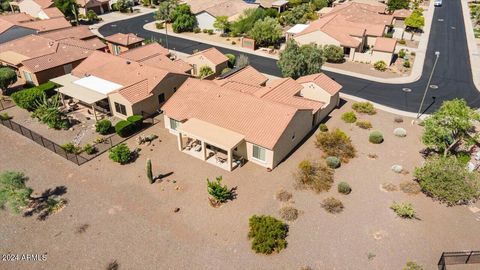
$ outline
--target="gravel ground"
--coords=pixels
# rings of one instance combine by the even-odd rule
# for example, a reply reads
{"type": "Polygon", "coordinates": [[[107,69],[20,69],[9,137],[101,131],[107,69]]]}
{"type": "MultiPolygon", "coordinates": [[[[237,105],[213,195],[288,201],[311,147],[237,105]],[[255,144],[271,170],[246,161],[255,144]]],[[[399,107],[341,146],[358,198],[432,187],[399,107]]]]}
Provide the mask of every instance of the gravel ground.
{"type": "MultiPolygon", "coordinates": [[[[472,237],[480,233],[479,221],[467,207],[448,207],[441,205],[422,194],[408,195],[400,191],[386,192],[380,189],[381,183],[390,182],[397,185],[403,180],[412,179],[412,171],[423,162],[418,152],[422,148],[419,139],[421,127],[410,125],[410,118],[399,124],[393,123],[394,115],[382,112],[372,116],[358,116],[372,122],[374,130],[383,131],[385,142],[379,145],[369,144],[367,131],[341,121],[339,116],[350,109],[350,102],[334,112],[327,124],[330,128],[339,127],[350,135],[358,151],[358,157],[336,170],[335,183],[346,180],[353,188],[351,195],[339,195],[335,186],[328,192],[319,194],[294,189],[292,174],[299,162],[306,157],[319,158],[321,153],[314,145],[314,137],[309,138],[284,162],[271,173],[251,162],[231,173],[177,151],[176,137],[168,133],[161,122],[144,133],[156,133],[160,139],[149,146],[143,146],[139,157],[134,163],[122,166],[112,163],[105,154],[79,167],[5,128],[0,127],[1,168],[24,171],[31,178],[28,184],[38,192],[63,185],[68,189],[64,196],[69,202],[65,209],[44,221],[14,215],[4,211],[0,212],[0,253],[22,253],[47,254],[47,260],[42,262],[0,262],[0,269],[105,269],[110,262],[117,260],[120,269],[297,269],[307,265],[315,269],[402,269],[407,260],[414,260],[433,270],[442,252],[478,249],[478,238],[472,237]],[[289,223],[288,248],[277,254],[266,256],[253,253],[247,238],[249,217],[254,214],[267,214],[277,216],[282,204],[275,199],[275,193],[282,188],[294,193],[291,204],[302,212],[297,220],[289,223]],[[229,187],[237,187],[238,198],[218,208],[213,208],[208,203],[205,179],[220,175],[229,187]],[[418,220],[401,220],[388,208],[393,201],[413,203],[418,214],[418,220]],[[335,215],[324,212],[319,203],[330,195],[342,200],[345,206],[344,212],[335,215]],[[145,158],[151,158],[155,174],[169,174],[160,182],[150,185],[145,175],[145,158]],[[389,167],[395,164],[401,164],[410,174],[394,174],[389,167]],[[409,132],[406,138],[395,137],[392,130],[397,127],[403,127],[409,132]],[[369,159],[367,154],[376,154],[379,158],[369,159]],[[86,232],[77,232],[83,224],[86,232]],[[179,212],[172,211],[178,206],[179,212]]],[[[135,147],[135,139],[127,141],[131,147],[135,147]]]]}

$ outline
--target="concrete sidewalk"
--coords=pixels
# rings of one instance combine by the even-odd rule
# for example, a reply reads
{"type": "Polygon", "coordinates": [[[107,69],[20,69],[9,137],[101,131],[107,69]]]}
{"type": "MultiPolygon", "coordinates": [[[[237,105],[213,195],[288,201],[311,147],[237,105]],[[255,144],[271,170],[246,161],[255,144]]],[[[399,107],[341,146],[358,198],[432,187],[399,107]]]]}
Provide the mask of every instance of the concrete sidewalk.
{"type": "Polygon", "coordinates": [[[465,26],[465,30],[470,58],[471,69],[473,81],[478,91],[480,91],[480,54],[475,39],[472,23],[470,17],[470,13],[467,0],[461,0],[463,15],[465,26]]]}

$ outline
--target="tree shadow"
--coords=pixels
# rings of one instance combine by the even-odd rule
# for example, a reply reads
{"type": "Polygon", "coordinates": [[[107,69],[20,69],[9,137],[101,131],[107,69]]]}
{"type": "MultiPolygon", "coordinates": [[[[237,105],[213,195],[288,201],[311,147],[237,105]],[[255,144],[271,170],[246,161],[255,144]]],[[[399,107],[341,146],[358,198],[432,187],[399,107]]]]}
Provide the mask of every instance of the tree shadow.
{"type": "Polygon", "coordinates": [[[231,195],[229,199],[231,201],[235,200],[236,199],[237,199],[238,194],[237,192],[238,186],[234,186],[236,187],[232,187],[230,190],[231,195]]]}
{"type": "Polygon", "coordinates": [[[119,265],[117,261],[115,260],[114,260],[108,264],[106,269],[109,270],[117,270],[119,269],[119,265]]]}
{"type": "Polygon", "coordinates": [[[43,221],[47,219],[50,215],[55,213],[63,208],[68,202],[66,199],[60,198],[62,196],[67,193],[67,187],[63,186],[58,186],[53,189],[48,189],[42,192],[41,196],[32,198],[32,200],[28,207],[28,210],[22,215],[25,217],[30,217],[37,214],[37,219],[43,221]]]}

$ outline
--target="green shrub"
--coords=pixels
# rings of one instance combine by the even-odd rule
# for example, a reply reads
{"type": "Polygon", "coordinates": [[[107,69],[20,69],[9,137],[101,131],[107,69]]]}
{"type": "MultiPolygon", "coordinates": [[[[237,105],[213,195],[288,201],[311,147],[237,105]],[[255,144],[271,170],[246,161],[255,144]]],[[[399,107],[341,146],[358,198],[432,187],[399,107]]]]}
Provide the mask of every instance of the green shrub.
{"type": "Polygon", "coordinates": [[[304,160],[299,163],[295,176],[296,183],[295,184],[296,188],[303,189],[309,189],[313,190],[318,193],[324,191],[328,191],[331,187],[334,181],[333,177],[334,173],[333,170],[324,165],[317,162],[313,162],[309,160],[304,160]]]}
{"type": "Polygon", "coordinates": [[[97,151],[96,147],[91,145],[92,144],[86,144],[83,149],[83,151],[89,155],[95,154],[97,151]]]}
{"type": "Polygon", "coordinates": [[[399,59],[400,58],[404,58],[406,54],[405,50],[404,49],[400,49],[400,50],[398,54],[399,59]]]}
{"type": "Polygon", "coordinates": [[[115,162],[122,164],[126,164],[131,160],[132,154],[132,153],[128,147],[125,143],[122,143],[118,145],[109,150],[109,158],[115,162]]]}
{"type": "Polygon", "coordinates": [[[127,137],[133,134],[134,130],[135,130],[134,126],[131,122],[124,120],[120,121],[115,125],[115,131],[119,136],[123,137],[127,137]]]}
{"type": "Polygon", "coordinates": [[[328,128],[326,124],[322,123],[319,125],[319,130],[322,132],[327,132],[328,130],[328,128]]]}
{"type": "Polygon", "coordinates": [[[132,115],[127,118],[127,121],[131,123],[135,128],[140,128],[143,122],[143,116],[139,115],[132,115]]]}
{"type": "Polygon", "coordinates": [[[356,126],[357,126],[363,129],[370,129],[372,128],[372,124],[368,121],[365,120],[361,121],[356,122],[356,126]]]}
{"type": "Polygon", "coordinates": [[[208,31],[208,29],[203,29],[202,31],[203,33],[207,33],[208,31]]]}
{"type": "Polygon", "coordinates": [[[225,185],[221,186],[222,176],[219,177],[218,178],[217,176],[215,181],[210,181],[207,177],[207,188],[208,194],[210,194],[213,198],[219,202],[223,203],[233,198],[233,193],[231,189],[230,189],[225,185]]]}
{"type": "Polygon", "coordinates": [[[378,144],[382,143],[384,141],[383,134],[381,132],[377,131],[372,131],[369,136],[369,140],[371,143],[378,144]]]}
{"type": "Polygon", "coordinates": [[[236,56],[232,54],[228,53],[224,55],[228,58],[228,66],[231,68],[233,68],[235,64],[236,60],[236,56]]]}
{"type": "Polygon", "coordinates": [[[428,159],[422,168],[416,168],[414,175],[421,187],[423,192],[436,199],[449,205],[465,204],[476,199],[480,196],[480,180],[478,171],[469,172],[464,163],[453,156],[448,157],[436,157],[428,159]]]}
{"type": "Polygon", "coordinates": [[[342,212],[344,208],[343,203],[339,200],[333,197],[329,197],[325,199],[322,202],[321,206],[328,212],[333,214],[342,212]]]}
{"type": "Polygon", "coordinates": [[[470,153],[469,152],[465,152],[461,151],[462,152],[457,152],[455,155],[458,161],[463,164],[467,165],[468,163],[471,159],[470,153]]]}
{"type": "Polygon", "coordinates": [[[7,113],[4,113],[0,114],[0,120],[4,121],[12,119],[13,117],[11,116],[7,113]]]}
{"type": "Polygon", "coordinates": [[[341,164],[341,162],[339,158],[334,156],[330,156],[326,158],[326,162],[327,166],[333,169],[339,168],[341,164]]]}
{"type": "Polygon", "coordinates": [[[411,66],[410,62],[407,60],[405,62],[404,60],[403,66],[406,68],[410,68],[411,66]]]}
{"type": "Polygon", "coordinates": [[[376,114],[376,110],[371,102],[356,102],[352,104],[352,108],[355,112],[363,114],[373,115],[376,114]]]}
{"type": "Polygon", "coordinates": [[[423,270],[424,268],[420,265],[415,262],[411,261],[407,262],[405,268],[404,266],[403,270],[423,270]]]}
{"type": "Polygon", "coordinates": [[[381,60],[379,61],[378,61],[374,63],[374,67],[375,69],[383,72],[384,70],[385,72],[387,68],[387,64],[382,60],[381,60]]]}
{"type": "Polygon", "coordinates": [[[248,236],[252,241],[251,247],[256,253],[269,254],[274,252],[278,252],[283,249],[286,248],[287,244],[286,238],[288,233],[288,226],[281,221],[273,217],[264,215],[260,216],[253,215],[249,220],[249,226],[250,230],[248,236]]]}
{"type": "Polygon", "coordinates": [[[316,135],[316,146],[322,150],[326,156],[335,156],[341,159],[341,161],[346,163],[351,158],[355,157],[356,151],[350,139],[342,130],[336,129],[328,132],[321,132],[316,135]]]}
{"type": "Polygon", "coordinates": [[[193,31],[195,32],[193,33],[200,33],[201,31],[201,29],[197,27],[195,27],[193,31]]]}
{"type": "Polygon", "coordinates": [[[354,112],[352,111],[348,112],[343,113],[341,118],[344,122],[348,123],[352,123],[356,122],[357,118],[354,112]]]}
{"type": "Polygon", "coordinates": [[[67,153],[77,154],[81,152],[81,148],[77,146],[76,147],[73,143],[69,142],[70,143],[67,143],[61,146],[67,153]]]}
{"type": "Polygon", "coordinates": [[[352,190],[350,186],[347,182],[340,182],[337,187],[338,192],[346,195],[351,193],[352,190]]]}
{"type": "Polygon", "coordinates": [[[98,121],[95,125],[96,129],[96,133],[97,132],[103,135],[106,135],[110,133],[112,129],[112,124],[110,120],[106,119],[98,121]]]}
{"type": "Polygon", "coordinates": [[[227,67],[225,68],[221,71],[221,75],[223,75],[231,71],[231,68],[227,67]]]}
{"type": "Polygon", "coordinates": [[[399,44],[404,45],[406,44],[406,40],[402,39],[398,41],[399,44]]]}
{"type": "Polygon", "coordinates": [[[398,203],[394,202],[390,207],[398,216],[404,218],[408,218],[410,219],[415,217],[416,213],[414,209],[412,204],[408,203],[398,203]]]}
{"type": "Polygon", "coordinates": [[[157,22],[155,23],[156,29],[164,29],[165,27],[163,22],[157,22]]]}
{"type": "Polygon", "coordinates": [[[342,47],[334,45],[326,45],[322,47],[323,51],[323,55],[326,59],[327,62],[338,63],[343,62],[344,60],[344,51],[342,47]]]}
{"type": "Polygon", "coordinates": [[[207,31],[208,35],[213,35],[214,32],[213,29],[208,29],[207,31]]]}
{"type": "Polygon", "coordinates": [[[11,97],[18,107],[25,109],[29,111],[33,111],[35,110],[37,106],[37,102],[39,102],[43,99],[44,93],[41,89],[34,87],[32,88],[31,88],[19,91],[12,94],[11,97]]]}

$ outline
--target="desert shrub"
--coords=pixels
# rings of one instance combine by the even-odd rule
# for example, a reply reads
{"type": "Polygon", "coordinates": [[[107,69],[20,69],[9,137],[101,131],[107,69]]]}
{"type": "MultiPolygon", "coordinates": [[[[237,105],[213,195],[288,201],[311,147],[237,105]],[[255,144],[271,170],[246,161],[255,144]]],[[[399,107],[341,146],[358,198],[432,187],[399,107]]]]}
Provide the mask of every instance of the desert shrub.
{"type": "Polygon", "coordinates": [[[400,49],[400,50],[398,54],[399,59],[400,58],[404,58],[406,54],[405,50],[404,49],[400,49]]]}
{"type": "Polygon", "coordinates": [[[395,128],[393,132],[395,136],[400,137],[406,137],[407,135],[407,131],[403,128],[395,128]]]}
{"type": "Polygon", "coordinates": [[[291,206],[284,206],[279,210],[279,214],[281,218],[287,221],[293,221],[297,219],[299,214],[299,211],[295,208],[291,206]]]}
{"type": "Polygon", "coordinates": [[[403,64],[403,67],[408,68],[412,67],[411,66],[411,65],[410,61],[406,60],[405,60],[403,64]]]}
{"type": "Polygon", "coordinates": [[[221,186],[222,176],[218,177],[217,176],[215,181],[210,181],[207,177],[207,188],[208,194],[210,194],[213,198],[219,202],[225,202],[233,198],[233,194],[231,190],[225,185],[221,186]]]}
{"type": "Polygon", "coordinates": [[[327,166],[333,169],[339,168],[341,164],[341,162],[339,158],[334,156],[330,156],[325,159],[327,166]]]}
{"type": "Polygon", "coordinates": [[[369,136],[369,140],[371,143],[378,144],[382,143],[384,141],[383,134],[381,132],[377,131],[372,131],[369,136]]]}
{"type": "Polygon", "coordinates": [[[11,96],[16,105],[21,108],[25,109],[29,111],[34,111],[37,107],[37,103],[41,101],[42,100],[44,96],[44,92],[40,89],[36,87],[35,87],[23,90],[13,93],[11,96]]]}
{"type": "Polygon", "coordinates": [[[327,132],[328,130],[328,128],[326,124],[322,123],[319,125],[319,130],[322,132],[327,132]]]}
{"type": "Polygon", "coordinates": [[[374,63],[374,67],[375,69],[383,72],[386,71],[387,67],[387,65],[383,60],[379,60],[381,61],[378,61],[374,63]]]}
{"type": "Polygon", "coordinates": [[[422,168],[416,168],[414,175],[421,187],[423,192],[432,197],[450,205],[464,204],[477,199],[480,195],[480,180],[478,172],[469,172],[465,165],[454,156],[447,157],[436,157],[428,159],[422,168]]]}
{"type": "Polygon", "coordinates": [[[193,31],[195,33],[200,33],[201,31],[201,29],[197,27],[195,27],[193,31]]]}
{"type": "Polygon", "coordinates": [[[327,212],[335,214],[338,213],[342,212],[344,208],[343,203],[339,200],[333,197],[329,197],[323,200],[321,205],[327,212]]]}
{"type": "Polygon", "coordinates": [[[228,53],[224,55],[228,58],[228,67],[233,68],[235,66],[236,60],[236,56],[233,54],[228,53]]]}
{"type": "Polygon", "coordinates": [[[13,117],[11,116],[7,113],[4,113],[0,114],[0,120],[4,121],[12,119],[13,117]]]}
{"type": "Polygon", "coordinates": [[[296,182],[296,187],[300,189],[311,189],[318,193],[322,191],[328,191],[331,187],[334,181],[333,176],[333,170],[324,165],[317,162],[313,162],[309,160],[303,160],[299,165],[295,176],[296,182]]]}
{"type": "Polygon", "coordinates": [[[410,54],[411,56],[415,56],[416,54],[416,53],[412,51],[410,54]]]}
{"type": "Polygon", "coordinates": [[[398,41],[399,44],[404,45],[406,44],[406,40],[402,39],[398,41]]]}
{"type": "Polygon", "coordinates": [[[398,203],[394,202],[390,207],[398,216],[404,218],[408,218],[410,219],[415,217],[416,213],[414,209],[412,204],[408,203],[398,203]]]}
{"type": "Polygon", "coordinates": [[[342,47],[334,45],[326,45],[322,47],[323,51],[323,54],[326,59],[327,62],[338,63],[339,63],[344,61],[344,51],[342,47]]]}
{"type": "Polygon", "coordinates": [[[143,116],[139,115],[132,115],[127,118],[127,121],[131,123],[132,124],[134,128],[140,128],[143,122],[143,116]]]}
{"type": "Polygon", "coordinates": [[[0,174],[0,209],[8,208],[15,213],[19,213],[30,203],[32,199],[31,195],[34,190],[26,186],[26,182],[28,181],[28,177],[24,173],[20,172],[12,171],[2,171],[0,174]]]}
{"type": "Polygon", "coordinates": [[[283,189],[280,189],[276,194],[277,201],[278,200],[282,202],[286,202],[289,201],[292,197],[292,193],[289,192],[283,189]]]}
{"type": "Polygon", "coordinates": [[[232,69],[228,67],[224,68],[221,72],[221,75],[223,75],[231,71],[232,69]]]}
{"type": "Polygon", "coordinates": [[[347,182],[340,182],[337,187],[338,192],[346,195],[351,193],[352,190],[350,186],[347,182]]]}
{"type": "Polygon", "coordinates": [[[342,162],[348,162],[349,159],[355,157],[356,151],[350,139],[342,130],[336,129],[328,132],[321,132],[317,134],[316,139],[316,146],[320,148],[324,152],[326,156],[335,156],[341,159],[342,162]]]}
{"type": "Polygon", "coordinates": [[[356,102],[352,104],[352,108],[355,112],[363,114],[373,115],[376,114],[376,110],[371,102],[356,102]]]}
{"type": "Polygon", "coordinates": [[[404,266],[403,270],[423,270],[424,268],[420,265],[415,262],[411,261],[407,262],[405,268],[404,266]]]}
{"type": "Polygon", "coordinates": [[[417,194],[421,192],[421,188],[419,184],[417,182],[409,181],[402,181],[399,186],[401,191],[402,190],[404,193],[411,194],[417,194]]]}
{"type": "Polygon", "coordinates": [[[382,183],[382,186],[381,184],[382,189],[383,189],[390,192],[395,191],[397,190],[397,186],[392,183],[382,183]]]}
{"type": "Polygon", "coordinates": [[[207,33],[208,31],[208,29],[203,29],[202,31],[203,33],[207,33]]]}
{"type": "Polygon", "coordinates": [[[279,220],[274,218],[274,217],[262,215],[263,216],[259,216],[253,215],[249,220],[249,226],[250,230],[248,236],[252,241],[251,247],[256,253],[269,254],[274,252],[278,252],[283,249],[286,248],[287,244],[286,238],[288,233],[288,225],[279,220]]]}
{"type": "Polygon", "coordinates": [[[124,120],[120,121],[115,125],[115,131],[119,136],[123,137],[127,137],[133,133],[135,129],[133,124],[131,122],[124,120]]]}
{"type": "Polygon", "coordinates": [[[86,144],[83,149],[83,151],[89,155],[95,154],[97,151],[96,147],[90,144],[86,144]]]}
{"type": "Polygon", "coordinates": [[[95,125],[96,129],[96,133],[97,132],[103,135],[106,135],[110,133],[112,129],[112,124],[110,120],[106,119],[98,121],[95,125]]]}
{"type": "Polygon", "coordinates": [[[233,45],[236,45],[236,42],[235,41],[231,41],[232,46],[233,45]]]}
{"type": "Polygon", "coordinates": [[[213,35],[214,32],[213,29],[208,29],[207,32],[209,35],[213,35]]]}
{"type": "Polygon", "coordinates": [[[365,120],[361,121],[356,122],[356,126],[357,126],[363,129],[370,129],[372,128],[372,124],[368,121],[365,120]]]}
{"type": "Polygon", "coordinates": [[[397,116],[394,118],[394,122],[397,123],[403,123],[403,118],[399,116],[397,116]]]}
{"type": "Polygon", "coordinates": [[[67,129],[71,126],[68,120],[62,112],[60,112],[59,107],[61,106],[60,97],[58,94],[51,97],[52,98],[47,98],[47,94],[43,94],[41,100],[35,102],[35,111],[30,115],[34,118],[37,118],[41,122],[47,124],[50,128],[57,129],[67,129]]]}
{"type": "Polygon", "coordinates": [[[352,111],[348,112],[343,113],[341,118],[344,122],[348,123],[352,123],[356,122],[357,118],[354,112],[352,111]]]}
{"type": "Polygon", "coordinates": [[[125,143],[122,143],[118,145],[109,150],[109,158],[115,162],[122,164],[126,164],[131,160],[132,154],[132,153],[128,147],[125,143]]]}
{"type": "Polygon", "coordinates": [[[67,153],[77,154],[81,152],[81,148],[77,146],[76,147],[73,143],[69,142],[61,146],[67,153]]]}

